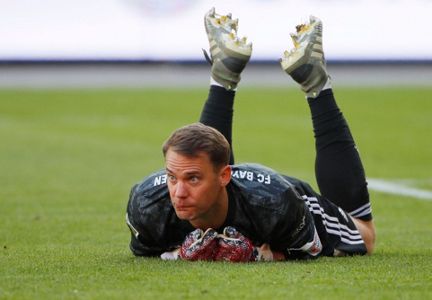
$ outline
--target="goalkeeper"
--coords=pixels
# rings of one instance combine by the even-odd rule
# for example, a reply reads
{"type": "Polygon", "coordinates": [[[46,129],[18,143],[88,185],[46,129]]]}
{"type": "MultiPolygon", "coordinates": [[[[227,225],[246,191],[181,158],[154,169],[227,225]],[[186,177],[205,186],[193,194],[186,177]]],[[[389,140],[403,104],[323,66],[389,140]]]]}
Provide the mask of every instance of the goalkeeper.
{"type": "MultiPolygon", "coordinates": [[[[308,23],[297,26],[296,33],[292,35],[294,50],[286,51],[281,61],[282,69],[296,81],[304,92],[311,112],[316,144],[316,178],[321,193],[315,192],[307,183],[292,177],[279,174],[271,169],[257,164],[241,164],[235,165],[231,147],[231,137],[234,99],[241,72],[249,61],[252,51],[252,45],[237,37],[238,20],[233,20],[231,15],[218,16],[212,8],[205,16],[205,26],[210,44],[210,55],[205,56],[212,63],[210,91],[199,122],[175,130],[163,146],[165,169],[151,175],[132,188],[127,208],[126,221],[131,231],[130,249],[136,256],[159,256],[163,259],[202,260],[241,262],[316,258],[320,256],[334,256],[371,254],[374,248],[375,233],[364,170],[354,141],[346,121],[335,101],[325,63],[322,45],[322,22],[313,16],[308,23]]],[[[282,137],[291,143],[296,142],[287,137],[282,137]]]]}

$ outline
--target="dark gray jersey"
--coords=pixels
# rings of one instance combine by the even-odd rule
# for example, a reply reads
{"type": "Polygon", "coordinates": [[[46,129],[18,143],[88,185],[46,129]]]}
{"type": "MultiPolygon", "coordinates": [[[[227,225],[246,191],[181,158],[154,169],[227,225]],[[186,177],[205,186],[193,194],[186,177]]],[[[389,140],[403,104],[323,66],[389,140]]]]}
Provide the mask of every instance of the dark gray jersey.
{"type": "MultiPolygon", "coordinates": [[[[257,164],[241,164],[232,166],[232,178],[227,188],[229,199],[228,215],[223,225],[217,229],[220,233],[225,226],[233,226],[252,241],[257,246],[266,243],[270,244],[272,250],[284,252],[287,258],[305,258],[317,255],[332,255],[335,249],[351,253],[363,253],[364,245],[350,217],[330,202],[316,194],[309,185],[297,179],[279,174],[271,169],[257,164]],[[352,241],[344,242],[340,240],[347,231],[352,241]],[[310,249],[313,243],[319,243],[319,254],[315,248],[310,249]]],[[[135,255],[146,256],[160,255],[162,253],[179,247],[187,234],[194,230],[189,222],[178,219],[171,202],[166,182],[167,178],[164,170],[151,175],[132,188],[127,209],[127,221],[132,233],[130,248],[135,255]]]]}

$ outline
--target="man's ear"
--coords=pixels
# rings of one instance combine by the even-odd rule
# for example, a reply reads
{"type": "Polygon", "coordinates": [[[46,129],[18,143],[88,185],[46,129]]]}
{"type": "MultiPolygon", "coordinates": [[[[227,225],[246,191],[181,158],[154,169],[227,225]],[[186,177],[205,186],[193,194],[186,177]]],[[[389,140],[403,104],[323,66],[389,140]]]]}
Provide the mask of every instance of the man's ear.
{"type": "Polygon", "coordinates": [[[222,186],[225,187],[230,182],[231,178],[231,166],[229,165],[225,165],[227,166],[222,167],[220,171],[220,181],[222,186]]]}

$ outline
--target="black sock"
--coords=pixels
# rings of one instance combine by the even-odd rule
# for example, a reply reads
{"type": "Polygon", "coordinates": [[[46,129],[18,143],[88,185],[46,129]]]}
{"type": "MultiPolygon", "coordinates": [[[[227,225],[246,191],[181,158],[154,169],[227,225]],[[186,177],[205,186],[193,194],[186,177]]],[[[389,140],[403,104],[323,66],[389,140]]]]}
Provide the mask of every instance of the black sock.
{"type": "Polygon", "coordinates": [[[365,220],[371,220],[372,218],[365,174],[363,166],[353,138],[348,125],[343,115],[337,105],[334,98],[332,90],[323,90],[320,95],[315,99],[309,98],[308,101],[312,115],[313,126],[315,135],[316,149],[317,156],[316,157],[315,168],[316,178],[321,194],[343,209],[348,212],[353,216],[365,220]]]}
{"type": "Polygon", "coordinates": [[[230,145],[231,149],[230,164],[234,164],[234,157],[232,149],[232,130],[233,112],[233,108],[235,93],[234,91],[229,91],[222,87],[211,85],[210,88],[208,98],[204,105],[200,118],[200,122],[204,124],[212,127],[216,129],[222,133],[228,141],[230,145]]]}

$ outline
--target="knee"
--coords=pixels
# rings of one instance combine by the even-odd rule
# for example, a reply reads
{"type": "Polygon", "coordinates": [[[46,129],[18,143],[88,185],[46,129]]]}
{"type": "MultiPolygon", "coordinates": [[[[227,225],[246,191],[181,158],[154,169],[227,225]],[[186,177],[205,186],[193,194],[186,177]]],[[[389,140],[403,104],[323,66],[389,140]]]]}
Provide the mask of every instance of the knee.
{"type": "Polygon", "coordinates": [[[373,253],[375,246],[376,237],[375,228],[373,228],[364,239],[367,250],[367,254],[370,255],[373,253]]]}
{"type": "Polygon", "coordinates": [[[373,220],[368,221],[364,221],[359,219],[354,218],[354,222],[356,225],[362,237],[365,244],[367,250],[367,254],[369,255],[373,253],[375,247],[376,235],[375,226],[373,222],[373,220]]]}

